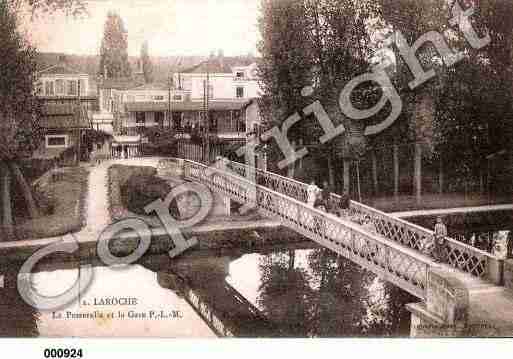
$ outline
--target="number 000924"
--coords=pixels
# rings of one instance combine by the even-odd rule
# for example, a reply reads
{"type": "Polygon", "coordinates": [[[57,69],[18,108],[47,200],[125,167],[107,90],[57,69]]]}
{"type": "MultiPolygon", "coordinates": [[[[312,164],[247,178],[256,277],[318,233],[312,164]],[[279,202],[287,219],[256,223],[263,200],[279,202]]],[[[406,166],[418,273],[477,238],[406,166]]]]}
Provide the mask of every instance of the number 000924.
{"type": "Polygon", "coordinates": [[[47,358],[83,358],[83,350],[81,349],[45,349],[44,352],[44,357],[47,358]]]}

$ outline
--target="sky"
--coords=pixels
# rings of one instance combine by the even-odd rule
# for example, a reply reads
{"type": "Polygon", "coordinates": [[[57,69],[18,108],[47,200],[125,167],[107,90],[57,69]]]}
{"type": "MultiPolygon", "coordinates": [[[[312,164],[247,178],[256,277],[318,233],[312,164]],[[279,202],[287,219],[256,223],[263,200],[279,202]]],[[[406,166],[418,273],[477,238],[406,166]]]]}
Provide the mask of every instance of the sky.
{"type": "Polygon", "coordinates": [[[92,55],[98,54],[107,13],[112,9],[120,14],[128,31],[128,47],[129,55],[139,56],[141,45],[144,40],[148,40],[151,54],[155,56],[192,55],[206,55],[221,48],[227,56],[245,55],[249,53],[257,54],[256,46],[258,39],[257,20],[258,16],[259,0],[88,0],[88,15],[78,18],[68,17],[61,13],[57,13],[32,20],[25,16],[25,28],[31,41],[42,52],[64,52],[69,54],[92,55]]]}

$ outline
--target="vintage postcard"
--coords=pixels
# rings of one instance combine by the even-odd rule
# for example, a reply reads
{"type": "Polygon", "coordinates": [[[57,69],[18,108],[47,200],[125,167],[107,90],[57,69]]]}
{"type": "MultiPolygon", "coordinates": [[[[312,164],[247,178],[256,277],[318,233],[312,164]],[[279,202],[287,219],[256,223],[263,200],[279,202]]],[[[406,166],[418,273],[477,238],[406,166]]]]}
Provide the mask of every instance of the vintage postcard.
{"type": "MultiPolygon", "coordinates": [[[[513,2],[496,0],[0,0],[0,338],[372,338],[513,337],[513,2]]],[[[79,351],[48,349],[44,357],[83,357],[79,351]]]]}

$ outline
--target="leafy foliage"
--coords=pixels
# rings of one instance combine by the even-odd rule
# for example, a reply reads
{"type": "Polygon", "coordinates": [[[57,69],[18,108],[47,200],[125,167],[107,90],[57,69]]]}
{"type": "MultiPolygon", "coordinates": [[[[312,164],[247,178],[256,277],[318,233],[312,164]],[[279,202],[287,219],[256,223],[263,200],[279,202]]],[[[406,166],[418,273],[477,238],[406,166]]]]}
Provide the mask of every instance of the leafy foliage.
{"type": "Polygon", "coordinates": [[[149,46],[147,41],[144,41],[144,42],[141,48],[141,57],[140,61],[142,61],[142,66],[144,77],[146,83],[151,83],[153,80],[153,67],[149,54],[149,46]]]}
{"type": "Polygon", "coordinates": [[[37,120],[39,109],[38,101],[34,95],[34,87],[36,68],[36,50],[28,44],[18,30],[18,20],[15,7],[7,0],[0,0],[0,43],[3,55],[0,59],[0,161],[7,161],[16,160],[30,156],[33,151],[39,143],[41,135],[37,120]]]}
{"type": "Polygon", "coordinates": [[[105,24],[100,56],[99,74],[105,75],[109,78],[116,78],[131,77],[131,70],[128,58],[128,54],[127,50],[128,46],[127,39],[127,32],[123,21],[119,14],[113,12],[109,12],[105,24]]]}

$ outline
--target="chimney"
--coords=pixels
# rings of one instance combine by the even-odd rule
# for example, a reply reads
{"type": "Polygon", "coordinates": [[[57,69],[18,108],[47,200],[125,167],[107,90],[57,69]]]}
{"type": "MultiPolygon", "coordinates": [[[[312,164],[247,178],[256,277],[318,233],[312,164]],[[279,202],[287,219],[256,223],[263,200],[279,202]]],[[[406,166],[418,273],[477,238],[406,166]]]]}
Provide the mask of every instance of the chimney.
{"type": "Polygon", "coordinates": [[[218,60],[220,64],[221,68],[224,68],[225,63],[224,58],[224,51],[221,49],[219,49],[218,52],[218,60]]]}

